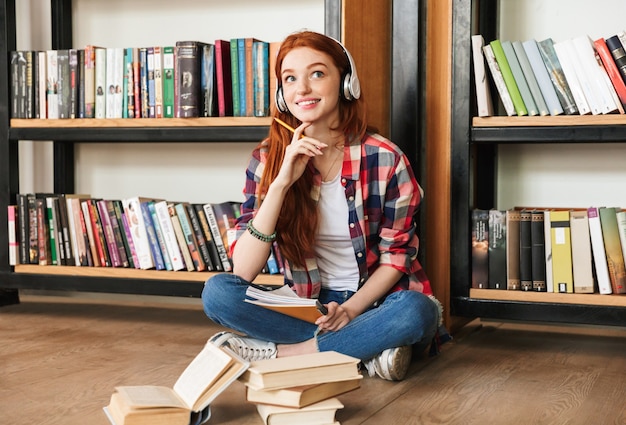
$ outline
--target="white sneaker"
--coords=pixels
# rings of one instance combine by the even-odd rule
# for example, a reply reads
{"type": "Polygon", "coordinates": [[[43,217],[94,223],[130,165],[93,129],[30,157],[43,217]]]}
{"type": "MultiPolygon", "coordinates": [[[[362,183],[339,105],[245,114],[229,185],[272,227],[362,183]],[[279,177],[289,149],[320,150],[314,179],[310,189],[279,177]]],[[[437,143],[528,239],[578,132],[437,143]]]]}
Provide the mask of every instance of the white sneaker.
{"type": "Polygon", "coordinates": [[[217,346],[226,346],[243,358],[248,361],[252,361],[263,360],[272,358],[276,358],[277,350],[275,343],[238,335],[231,332],[224,331],[216,334],[209,339],[209,342],[217,346]]]}
{"type": "Polygon", "coordinates": [[[370,377],[377,375],[383,379],[394,381],[400,381],[405,377],[410,365],[412,354],[412,346],[406,346],[396,347],[385,350],[376,356],[364,362],[363,363],[370,377]]]}

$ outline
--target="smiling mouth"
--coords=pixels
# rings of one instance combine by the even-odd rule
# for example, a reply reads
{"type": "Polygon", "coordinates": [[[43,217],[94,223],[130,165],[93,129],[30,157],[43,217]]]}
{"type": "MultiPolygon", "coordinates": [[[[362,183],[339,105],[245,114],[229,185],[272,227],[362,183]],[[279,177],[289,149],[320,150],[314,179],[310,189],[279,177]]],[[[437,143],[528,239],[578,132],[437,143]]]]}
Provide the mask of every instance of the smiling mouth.
{"type": "Polygon", "coordinates": [[[297,102],[297,105],[300,106],[307,106],[315,104],[319,102],[319,100],[307,100],[305,101],[297,102]]]}

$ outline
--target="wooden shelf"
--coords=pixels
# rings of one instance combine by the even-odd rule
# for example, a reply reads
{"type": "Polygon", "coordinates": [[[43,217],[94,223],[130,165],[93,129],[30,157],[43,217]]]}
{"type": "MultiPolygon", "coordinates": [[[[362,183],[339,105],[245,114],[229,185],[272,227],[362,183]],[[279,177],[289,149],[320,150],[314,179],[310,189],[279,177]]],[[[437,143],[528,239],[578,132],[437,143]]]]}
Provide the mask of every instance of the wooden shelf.
{"type": "MultiPolygon", "coordinates": [[[[174,281],[186,281],[203,282],[212,276],[221,272],[201,272],[144,270],[124,268],[100,267],[47,266],[31,265],[16,265],[13,271],[18,274],[29,274],[80,277],[95,277],[104,278],[131,279],[165,280],[174,281]]],[[[281,275],[260,274],[254,281],[254,283],[268,285],[282,285],[284,277],[281,275]]]]}
{"type": "Polygon", "coordinates": [[[528,116],[510,116],[474,117],[471,124],[475,127],[504,127],[551,126],[588,126],[609,125],[613,126],[618,125],[626,125],[626,115],[608,114],[610,115],[583,115],[535,116],[530,117],[528,116]]]}
{"type": "Polygon", "coordinates": [[[260,126],[269,126],[271,121],[271,117],[209,117],[205,118],[148,118],[134,119],[130,118],[124,119],[97,119],[93,118],[81,119],[10,119],[10,128],[121,128],[182,127],[237,127],[260,126]]]}
{"type": "Polygon", "coordinates": [[[502,301],[510,301],[540,303],[575,304],[582,305],[613,306],[626,307],[626,295],[579,294],[573,293],[572,294],[539,292],[513,291],[486,289],[482,289],[470,288],[470,299],[476,299],[502,301]]]}

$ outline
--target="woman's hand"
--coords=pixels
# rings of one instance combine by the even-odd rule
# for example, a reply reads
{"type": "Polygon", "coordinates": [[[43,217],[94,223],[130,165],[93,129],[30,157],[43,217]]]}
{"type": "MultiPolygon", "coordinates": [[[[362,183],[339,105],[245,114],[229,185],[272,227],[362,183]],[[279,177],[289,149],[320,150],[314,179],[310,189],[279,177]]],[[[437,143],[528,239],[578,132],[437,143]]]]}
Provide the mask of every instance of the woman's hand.
{"type": "Polygon", "coordinates": [[[321,317],[314,323],[319,326],[320,330],[325,331],[337,331],[347,325],[351,320],[348,310],[336,302],[331,302],[326,305],[328,309],[328,313],[321,317]]]}
{"type": "Polygon", "coordinates": [[[275,180],[289,187],[302,176],[310,159],[316,156],[323,154],[323,150],[328,145],[314,138],[304,136],[304,130],[312,124],[305,122],[296,128],[291,143],[287,146],[281,168],[275,180]]]}

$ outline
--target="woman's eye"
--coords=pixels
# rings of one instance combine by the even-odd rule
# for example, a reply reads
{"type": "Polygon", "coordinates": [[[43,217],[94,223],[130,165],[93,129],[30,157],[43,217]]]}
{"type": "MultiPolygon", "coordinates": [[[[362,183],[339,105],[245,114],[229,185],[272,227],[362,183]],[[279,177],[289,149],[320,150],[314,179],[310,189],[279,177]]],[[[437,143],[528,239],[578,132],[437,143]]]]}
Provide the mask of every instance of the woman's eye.
{"type": "Polygon", "coordinates": [[[321,71],[314,71],[312,75],[313,78],[322,78],[324,75],[325,74],[321,71]]]}
{"type": "Polygon", "coordinates": [[[295,78],[292,76],[288,76],[284,78],[284,82],[291,82],[295,81],[295,78]]]}

